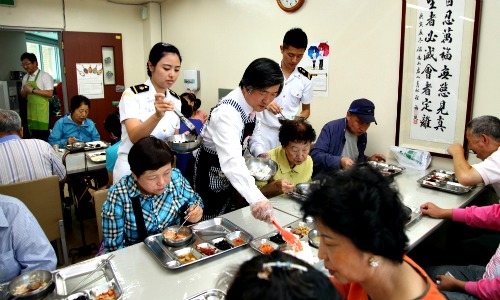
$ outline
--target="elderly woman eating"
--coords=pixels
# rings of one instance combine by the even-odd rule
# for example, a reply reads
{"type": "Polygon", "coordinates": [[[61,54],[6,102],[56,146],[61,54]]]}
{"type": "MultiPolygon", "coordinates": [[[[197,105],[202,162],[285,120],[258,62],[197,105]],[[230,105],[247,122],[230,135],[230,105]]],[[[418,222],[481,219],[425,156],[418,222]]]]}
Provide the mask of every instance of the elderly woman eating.
{"type": "Polygon", "coordinates": [[[296,184],[310,181],[312,176],[313,168],[313,162],[309,154],[312,142],[316,139],[316,133],[310,124],[302,118],[297,120],[289,120],[283,122],[279,132],[279,140],[282,145],[271,150],[263,156],[268,156],[277,163],[278,167],[276,174],[272,177],[268,183],[264,182],[257,182],[256,184],[261,187],[261,191],[265,196],[269,197],[284,193],[291,192],[296,184]]]}
{"type": "Polygon", "coordinates": [[[330,176],[321,178],[322,183],[320,188],[312,193],[309,199],[303,203],[302,209],[305,217],[310,216],[314,218],[316,228],[320,236],[320,243],[318,257],[324,260],[325,267],[333,277],[331,279],[345,299],[370,299],[374,300],[409,299],[446,299],[439,291],[437,287],[422,269],[404,253],[408,240],[404,229],[407,216],[398,192],[392,187],[388,179],[368,165],[362,164],[345,171],[338,171],[330,176]]]}
{"type": "Polygon", "coordinates": [[[167,227],[180,224],[183,218],[192,223],[197,222],[201,219],[203,212],[201,198],[191,187],[188,181],[183,177],[178,169],[172,168],[172,153],[168,145],[154,136],[150,136],[141,139],[133,145],[129,152],[128,159],[132,174],[126,175],[117,183],[110,188],[107,199],[103,205],[102,220],[105,250],[108,252],[123,248],[127,246],[141,242],[147,237],[161,232],[167,227]],[[182,215],[186,209],[188,212],[186,216],[182,215]],[[201,203],[198,207],[197,203],[201,203]]]}

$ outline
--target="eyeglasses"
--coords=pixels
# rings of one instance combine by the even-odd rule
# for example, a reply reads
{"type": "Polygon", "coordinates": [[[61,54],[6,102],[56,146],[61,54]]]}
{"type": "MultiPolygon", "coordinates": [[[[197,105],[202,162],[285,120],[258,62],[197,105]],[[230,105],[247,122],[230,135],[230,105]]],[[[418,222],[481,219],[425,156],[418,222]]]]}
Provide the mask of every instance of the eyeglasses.
{"type": "Polygon", "coordinates": [[[21,64],[22,67],[27,67],[33,64],[33,63],[30,62],[28,63],[21,64]]]}

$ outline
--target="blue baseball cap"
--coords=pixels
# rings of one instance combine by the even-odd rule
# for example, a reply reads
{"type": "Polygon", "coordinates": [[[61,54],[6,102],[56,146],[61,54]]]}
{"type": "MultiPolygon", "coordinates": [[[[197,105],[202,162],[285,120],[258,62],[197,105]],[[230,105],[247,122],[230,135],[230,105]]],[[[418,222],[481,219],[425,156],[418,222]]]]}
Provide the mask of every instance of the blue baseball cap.
{"type": "Polygon", "coordinates": [[[374,116],[375,106],[370,100],[363,98],[355,100],[351,103],[351,104],[348,110],[349,113],[354,114],[363,122],[365,123],[369,123],[374,122],[376,125],[377,123],[374,116]]]}

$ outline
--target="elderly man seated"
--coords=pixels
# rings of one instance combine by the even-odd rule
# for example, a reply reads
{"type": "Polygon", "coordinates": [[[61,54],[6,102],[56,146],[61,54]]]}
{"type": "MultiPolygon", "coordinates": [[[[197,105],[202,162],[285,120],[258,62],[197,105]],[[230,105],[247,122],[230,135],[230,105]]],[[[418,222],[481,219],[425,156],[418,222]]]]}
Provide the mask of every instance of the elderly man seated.
{"type": "Polygon", "coordinates": [[[61,161],[52,148],[47,142],[37,139],[22,139],[23,133],[20,116],[15,111],[0,109],[0,165],[3,169],[0,173],[0,184],[8,184],[43,178],[53,175],[58,175],[60,182],[66,177],[66,170],[61,161]]]}
{"type": "Polygon", "coordinates": [[[316,138],[316,133],[310,124],[302,119],[292,121],[284,121],[279,131],[279,139],[281,146],[275,148],[264,154],[258,155],[270,158],[277,163],[278,167],[276,174],[272,177],[268,183],[264,182],[257,182],[257,186],[261,187],[261,192],[267,197],[275,196],[279,194],[291,192],[296,184],[310,181],[312,176],[313,166],[313,162],[309,154],[311,148],[311,144],[316,138]]]}
{"type": "Polygon", "coordinates": [[[180,224],[183,217],[193,223],[201,219],[203,212],[203,206],[201,198],[191,187],[188,181],[183,177],[178,169],[172,168],[172,152],[165,142],[153,136],[149,136],[141,139],[132,146],[128,156],[128,160],[132,174],[126,175],[110,188],[107,199],[103,205],[102,214],[102,221],[104,240],[104,249],[108,252],[141,242],[148,236],[162,232],[167,227],[180,224]],[[186,216],[182,216],[186,209],[190,212],[186,216]],[[199,207],[196,203],[200,203],[199,207]]]}
{"type": "Polygon", "coordinates": [[[357,163],[368,161],[386,161],[385,156],[381,154],[375,154],[369,157],[365,155],[365,151],[367,144],[367,131],[373,121],[377,124],[374,116],[375,106],[370,100],[362,98],[353,101],[350,105],[345,118],[334,120],[328,123],[323,127],[316,143],[311,151],[311,156],[314,162],[314,175],[322,171],[329,171],[339,169],[348,169],[352,167],[357,163]]]}
{"type": "Polygon", "coordinates": [[[43,270],[52,271],[56,268],[57,258],[54,250],[42,229],[33,215],[25,205],[19,199],[4,195],[0,195],[0,283],[8,282],[17,276],[23,273],[34,270],[43,270]]]}

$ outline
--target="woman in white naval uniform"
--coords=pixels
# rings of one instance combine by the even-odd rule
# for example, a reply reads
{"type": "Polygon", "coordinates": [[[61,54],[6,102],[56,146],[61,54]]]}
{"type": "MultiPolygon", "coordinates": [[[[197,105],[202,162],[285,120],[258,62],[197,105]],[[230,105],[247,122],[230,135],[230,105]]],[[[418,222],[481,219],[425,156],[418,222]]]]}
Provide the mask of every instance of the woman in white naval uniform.
{"type": "Polygon", "coordinates": [[[232,91],[217,104],[211,111],[201,133],[202,143],[196,158],[194,182],[194,188],[204,201],[204,220],[209,219],[225,213],[235,201],[236,191],[250,204],[253,216],[258,219],[269,222],[274,216],[269,200],[263,195],[257,187],[254,179],[246,167],[243,155],[247,143],[247,139],[252,133],[255,126],[255,112],[262,112],[267,106],[280,92],[283,86],[283,75],[279,66],[276,62],[266,58],[259,58],[251,63],[245,71],[238,87],[232,91]]]}
{"type": "Polygon", "coordinates": [[[142,138],[152,135],[163,140],[171,135],[178,134],[180,120],[174,112],[174,105],[181,111],[181,102],[177,94],[169,89],[175,82],[178,78],[182,60],[179,50],[175,46],[165,43],[156,43],[150,51],[149,58],[147,65],[147,72],[150,78],[143,84],[134,86],[125,90],[120,101],[119,108],[122,127],[122,142],[119,147],[118,152],[118,158],[113,171],[113,183],[118,182],[122,177],[131,173],[128,161],[128,154],[133,144],[142,138]]]}

